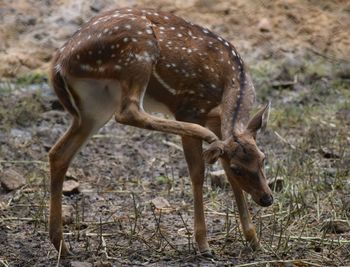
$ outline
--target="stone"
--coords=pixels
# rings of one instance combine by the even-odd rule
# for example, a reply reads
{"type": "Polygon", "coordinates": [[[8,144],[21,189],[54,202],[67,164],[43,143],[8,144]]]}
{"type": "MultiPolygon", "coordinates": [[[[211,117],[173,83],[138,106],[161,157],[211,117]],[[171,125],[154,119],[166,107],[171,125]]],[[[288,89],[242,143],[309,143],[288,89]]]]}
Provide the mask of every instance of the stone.
{"type": "Polygon", "coordinates": [[[65,180],[63,184],[63,194],[70,196],[68,195],[78,194],[80,192],[79,187],[80,184],[77,181],[73,180],[65,180]]]}
{"type": "Polygon", "coordinates": [[[211,171],[210,174],[210,179],[211,187],[214,188],[224,188],[228,187],[229,184],[225,174],[224,170],[218,170],[216,171],[211,171]]]}
{"type": "Polygon", "coordinates": [[[23,175],[14,170],[10,170],[7,170],[0,174],[0,182],[2,187],[7,191],[12,191],[17,189],[25,185],[26,184],[26,180],[23,175]]]}
{"type": "Polygon", "coordinates": [[[348,196],[343,197],[342,201],[343,207],[343,208],[346,212],[350,213],[350,195],[348,196]]]}
{"type": "Polygon", "coordinates": [[[276,178],[269,180],[268,179],[268,184],[271,190],[276,191],[274,192],[278,192],[282,191],[282,190],[284,186],[284,179],[281,177],[276,177],[276,178]]]}
{"type": "Polygon", "coordinates": [[[328,233],[339,234],[349,232],[350,230],[349,222],[344,220],[327,220],[323,225],[321,230],[324,232],[328,233]]]}
{"type": "Polygon", "coordinates": [[[270,20],[267,18],[262,18],[258,23],[257,28],[258,26],[259,31],[264,32],[270,32],[272,28],[272,26],[270,20]]]}
{"type": "Polygon", "coordinates": [[[152,198],[151,203],[156,207],[154,208],[158,209],[170,208],[170,205],[168,201],[163,197],[157,197],[153,199],[152,198]]]}
{"type": "Polygon", "coordinates": [[[111,267],[113,266],[112,263],[108,262],[100,261],[96,261],[98,262],[94,262],[93,267],[111,267]]]}
{"type": "Polygon", "coordinates": [[[70,266],[73,267],[90,267],[94,266],[92,264],[88,262],[72,261],[71,263],[70,261],[70,266]]]}
{"type": "Polygon", "coordinates": [[[75,211],[72,205],[62,205],[62,217],[63,225],[65,225],[72,224],[74,221],[74,213],[75,211]]]}

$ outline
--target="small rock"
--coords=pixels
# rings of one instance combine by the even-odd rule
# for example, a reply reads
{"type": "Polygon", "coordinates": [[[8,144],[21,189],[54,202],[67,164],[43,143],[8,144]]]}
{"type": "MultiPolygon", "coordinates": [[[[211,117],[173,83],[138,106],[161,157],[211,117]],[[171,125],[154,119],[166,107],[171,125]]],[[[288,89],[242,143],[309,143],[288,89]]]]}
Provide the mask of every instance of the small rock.
{"type": "Polygon", "coordinates": [[[92,267],[93,265],[91,263],[87,262],[72,261],[71,263],[70,261],[70,266],[73,267],[92,267]]]}
{"type": "Polygon", "coordinates": [[[105,5],[104,1],[98,0],[94,0],[90,5],[90,9],[94,12],[99,12],[103,9],[105,5]]]}
{"type": "Polygon", "coordinates": [[[349,222],[348,222],[344,220],[329,220],[324,223],[321,229],[323,231],[327,233],[341,234],[342,233],[349,232],[350,230],[349,222]]]}
{"type": "Polygon", "coordinates": [[[350,125],[350,108],[343,107],[339,109],[336,113],[336,115],[337,119],[341,120],[344,123],[348,125],[350,125]]]}
{"type": "Polygon", "coordinates": [[[26,181],[22,174],[19,173],[13,170],[6,170],[6,171],[0,174],[1,175],[0,182],[2,187],[7,191],[12,191],[17,189],[21,187],[26,184],[26,181]]]}
{"type": "Polygon", "coordinates": [[[70,196],[68,195],[78,194],[80,192],[79,187],[80,184],[77,181],[73,180],[65,180],[63,184],[63,194],[70,196]]]}
{"type": "Polygon", "coordinates": [[[11,138],[12,136],[15,145],[18,146],[24,145],[27,144],[32,141],[32,133],[29,131],[13,128],[12,128],[10,132],[11,138]]]}
{"type": "Polygon", "coordinates": [[[164,198],[162,197],[157,197],[153,199],[152,198],[151,202],[155,207],[156,209],[160,209],[169,208],[170,206],[169,202],[164,198]]]}
{"type": "Polygon", "coordinates": [[[345,197],[342,199],[343,208],[345,211],[350,213],[350,195],[345,197]]]}
{"type": "Polygon", "coordinates": [[[0,211],[3,210],[5,210],[7,207],[7,203],[2,201],[0,201],[0,211]]]}
{"type": "Polygon", "coordinates": [[[197,0],[195,4],[198,7],[206,8],[210,9],[213,8],[214,5],[218,3],[214,0],[197,0]]]}
{"type": "Polygon", "coordinates": [[[25,27],[30,26],[34,26],[37,22],[37,18],[35,16],[31,15],[26,15],[22,14],[21,16],[17,16],[16,21],[18,23],[27,26],[25,27]]]}
{"type": "Polygon", "coordinates": [[[341,157],[337,154],[331,151],[327,148],[325,147],[323,147],[319,149],[319,153],[325,158],[330,159],[336,158],[340,158],[341,157]]]}
{"type": "Polygon", "coordinates": [[[96,261],[98,262],[94,262],[93,267],[111,267],[113,266],[110,262],[96,261]]]}
{"type": "Polygon", "coordinates": [[[218,171],[214,171],[210,172],[210,180],[212,188],[226,188],[229,184],[226,178],[226,174],[225,174],[224,170],[216,170],[218,171]]]}
{"type": "Polygon", "coordinates": [[[270,32],[272,28],[270,20],[266,18],[262,18],[258,23],[257,28],[258,26],[258,29],[262,32],[270,32]]]}
{"type": "Polygon", "coordinates": [[[56,37],[58,40],[62,40],[70,38],[72,35],[77,29],[77,27],[73,25],[66,25],[64,26],[59,28],[56,33],[56,37]]]}
{"type": "Polygon", "coordinates": [[[348,63],[342,63],[335,71],[334,75],[337,77],[341,78],[342,79],[349,79],[350,77],[350,64],[348,63]]]}
{"type": "Polygon", "coordinates": [[[279,192],[283,189],[284,185],[284,179],[281,177],[277,177],[274,179],[268,180],[268,184],[271,190],[276,191],[274,192],[279,192]]]}
{"type": "MultiPolygon", "coordinates": [[[[330,168],[325,168],[324,171],[324,173],[331,177],[335,177],[337,175],[338,171],[338,169],[337,168],[329,167],[330,168]]],[[[330,181],[332,185],[334,182],[333,180],[330,181]]]]}
{"type": "Polygon", "coordinates": [[[74,213],[75,211],[72,205],[62,205],[62,215],[63,225],[65,225],[72,224],[74,221],[74,213]]]}
{"type": "Polygon", "coordinates": [[[298,265],[296,265],[292,262],[284,262],[282,263],[280,263],[282,264],[278,266],[282,267],[298,267],[298,265]]]}

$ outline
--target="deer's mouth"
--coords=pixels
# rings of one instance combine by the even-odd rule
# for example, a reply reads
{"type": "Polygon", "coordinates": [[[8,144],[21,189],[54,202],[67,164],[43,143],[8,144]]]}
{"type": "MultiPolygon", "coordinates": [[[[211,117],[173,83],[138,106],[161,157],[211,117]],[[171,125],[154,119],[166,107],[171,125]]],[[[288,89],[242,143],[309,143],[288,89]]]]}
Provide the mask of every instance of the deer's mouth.
{"type": "Polygon", "coordinates": [[[263,195],[260,199],[258,204],[264,207],[267,207],[272,205],[273,203],[273,196],[269,194],[264,194],[266,195],[263,195]]]}
{"type": "Polygon", "coordinates": [[[259,205],[263,207],[267,207],[272,205],[274,200],[272,194],[265,193],[265,194],[258,196],[256,196],[252,195],[253,200],[259,205]]]}

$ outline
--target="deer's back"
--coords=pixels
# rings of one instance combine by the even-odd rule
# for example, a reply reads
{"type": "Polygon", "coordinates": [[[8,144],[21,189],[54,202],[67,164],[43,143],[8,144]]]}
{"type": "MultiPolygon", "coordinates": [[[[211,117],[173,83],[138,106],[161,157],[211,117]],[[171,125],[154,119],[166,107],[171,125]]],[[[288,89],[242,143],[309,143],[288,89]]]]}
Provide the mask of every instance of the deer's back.
{"type": "Polygon", "coordinates": [[[239,84],[237,72],[242,68],[243,62],[232,45],[227,41],[206,29],[188,22],[174,15],[149,9],[119,9],[107,12],[95,17],[83,26],[59,51],[53,66],[56,70],[65,69],[67,75],[81,78],[121,80],[134,77],[148,70],[151,74],[147,94],[156,100],[160,99],[172,110],[179,110],[179,106],[194,108],[200,113],[206,113],[220,103],[224,88],[235,83],[239,84]],[[198,99],[204,99],[200,103],[198,99]]]}

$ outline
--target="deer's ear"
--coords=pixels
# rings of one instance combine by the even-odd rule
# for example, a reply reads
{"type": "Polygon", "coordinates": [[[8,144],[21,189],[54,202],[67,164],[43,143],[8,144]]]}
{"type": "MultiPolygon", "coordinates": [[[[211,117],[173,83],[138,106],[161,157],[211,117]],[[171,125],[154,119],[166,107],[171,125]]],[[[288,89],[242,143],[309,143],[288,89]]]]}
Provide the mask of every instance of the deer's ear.
{"type": "Polygon", "coordinates": [[[212,143],[211,143],[207,149],[203,152],[203,157],[206,163],[211,164],[215,163],[219,158],[221,156],[224,154],[224,143],[221,141],[216,141],[212,143]]]}
{"type": "Polygon", "coordinates": [[[254,138],[256,138],[256,133],[257,135],[258,130],[265,130],[266,128],[269,117],[270,107],[270,101],[268,104],[261,109],[251,118],[249,122],[246,130],[253,135],[254,138]]]}

